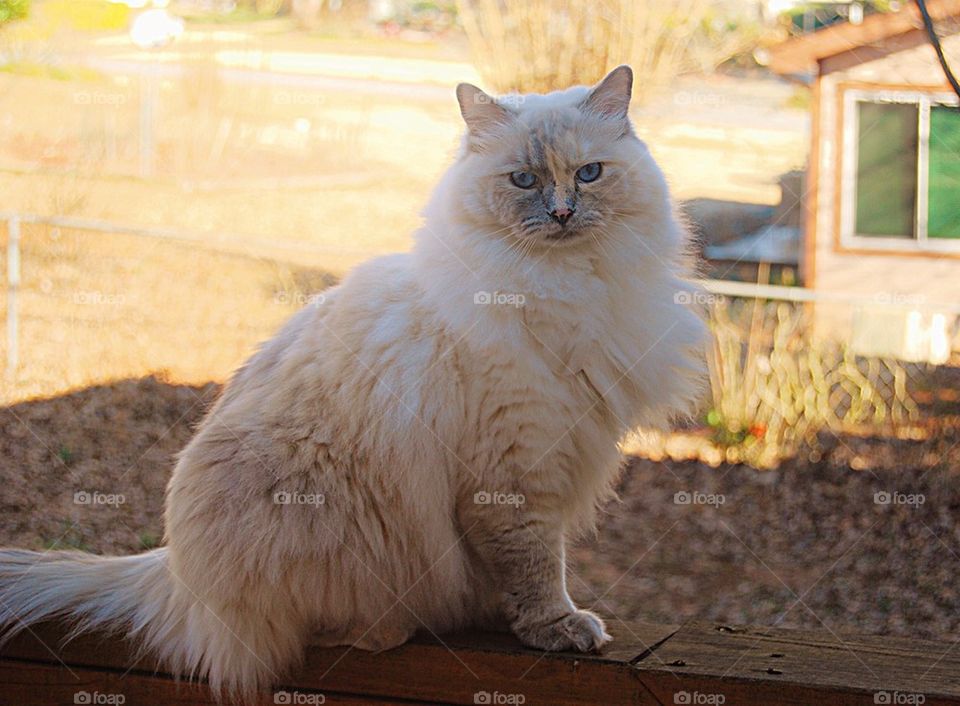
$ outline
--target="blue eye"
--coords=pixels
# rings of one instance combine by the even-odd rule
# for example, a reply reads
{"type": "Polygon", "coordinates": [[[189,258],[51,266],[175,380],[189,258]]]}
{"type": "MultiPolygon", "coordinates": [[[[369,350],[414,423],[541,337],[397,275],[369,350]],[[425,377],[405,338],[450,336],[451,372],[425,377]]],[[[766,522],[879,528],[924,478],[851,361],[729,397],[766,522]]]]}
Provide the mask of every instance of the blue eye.
{"type": "Polygon", "coordinates": [[[592,182],[599,178],[602,170],[602,166],[600,162],[596,162],[585,165],[576,171],[576,176],[577,180],[584,183],[592,182]]]}
{"type": "Polygon", "coordinates": [[[533,187],[537,181],[537,177],[530,172],[516,171],[510,174],[510,181],[516,186],[523,189],[528,189],[533,187]]]}

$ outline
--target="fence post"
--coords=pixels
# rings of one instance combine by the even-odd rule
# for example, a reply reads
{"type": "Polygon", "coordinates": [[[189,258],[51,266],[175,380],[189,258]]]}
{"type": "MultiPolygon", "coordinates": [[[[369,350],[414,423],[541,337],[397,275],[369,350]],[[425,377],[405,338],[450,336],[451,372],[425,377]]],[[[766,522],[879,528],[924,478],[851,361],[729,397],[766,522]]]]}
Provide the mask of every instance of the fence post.
{"type": "Polygon", "coordinates": [[[20,282],[20,219],[16,216],[12,216],[8,222],[7,270],[8,290],[7,321],[7,374],[12,378],[15,374],[19,364],[19,342],[18,297],[20,282]]]}
{"type": "Polygon", "coordinates": [[[156,117],[160,88],[160,67],[157,57],[153,54],[152,60],[140,74],[139,151],[139,178],[148,178],[154,176],[156,157],[155,153],[156,131],[156,117]]]}

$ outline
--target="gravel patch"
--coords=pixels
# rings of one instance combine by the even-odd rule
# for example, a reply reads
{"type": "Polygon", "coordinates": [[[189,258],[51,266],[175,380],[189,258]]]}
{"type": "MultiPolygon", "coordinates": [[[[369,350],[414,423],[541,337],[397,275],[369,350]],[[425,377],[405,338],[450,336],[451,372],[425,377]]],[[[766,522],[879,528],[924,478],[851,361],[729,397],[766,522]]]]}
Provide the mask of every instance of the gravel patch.
{"type": "Polygon", "coordinates": [[[570,590],[579,601],[610,617],[674,623],[697,619],[732,624],[774,625],[919,637],[955,639],[960,625],[960,595],[955,578],[960,574],[960,467],[955,439],[943,435],[934,441],[912,442],[854,438],[836,439],[817,462],[803,461],[784,464],[779,470],[759,471],[743,466],[710,467],[701,463],[632,459],[620,483],[620,502],[608,505],[596,536],[577,544],[571,552],[570,590]]]}

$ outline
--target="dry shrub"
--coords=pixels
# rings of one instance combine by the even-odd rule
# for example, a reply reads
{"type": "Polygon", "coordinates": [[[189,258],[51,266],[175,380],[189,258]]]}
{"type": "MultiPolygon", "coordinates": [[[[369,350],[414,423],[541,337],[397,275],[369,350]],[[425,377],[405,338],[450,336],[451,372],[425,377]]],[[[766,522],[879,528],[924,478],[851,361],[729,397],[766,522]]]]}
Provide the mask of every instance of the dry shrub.
{"type": "Polygon", "coordinates": [[[714,0],[680,0],[668,3],[639,0],[606,0],[572,3],[567,0],[530,0],[519,2],[500,0],[458,0],[458,10],[483,80],[499,92],[543,92],[570,85],[595,83],[608,70],[621,63],[630,63],[637,74],[635,96],[642,99],[680,73],[692,70],[709,70],[744,47],[744,35],[736,25],[721,20],[714,0]]]}
{"type": "Polygon", "coordinates": [[[857,357],[845,346],[833,341],[812,339],[808,310],[793,304],[720,300],[712,309],[710,319],[714,338],[708,358],[712,403],[707,420],[714,432],[714,442],[725,449],[728,461],[745,461],[760,467],[773,466],[781,459],[795,454],[803,445],[814,442],[818,432],[829,429],[835,432],[865,430],[895,432],[897,427],[915,421],[919,411],[908,389],[909,369],[896,360],[857,357]]]}

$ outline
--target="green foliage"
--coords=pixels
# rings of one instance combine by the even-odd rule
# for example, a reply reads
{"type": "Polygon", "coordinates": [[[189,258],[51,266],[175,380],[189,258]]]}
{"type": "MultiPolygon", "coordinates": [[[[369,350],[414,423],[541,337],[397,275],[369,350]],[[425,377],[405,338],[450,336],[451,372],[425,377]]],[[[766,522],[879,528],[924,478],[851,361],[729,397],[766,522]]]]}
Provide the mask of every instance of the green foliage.
{"type": "Polygon", "coordinates": [[[453,26],[457,16],[457,7],[454,0],[439,1],[419,1],[399,3],[392,21],[402,27],[416,31],[433,32],[442,32],[453,26]]]}
{"type": "Polygon", "coordinates": [[[28,16],[30,5],[30,0],[0,0],[0,26],[8,22],[24,18],[28,16]]]}
{"type": "Polygon", "coordinates": [[[801,110],[806,112],[810,109],[812,94],[810,88],[803,86],[797,86],[785,102],[786,107],[793,109],[801,110]]]}
{"type": "Polygon", "coordinates": [[[71,522],[61,521],[61,531],[57,537],[43,540],[42,545],[44,550],[74,550],[86,552],[91,552],[91,547],[87,542],[79,528],[71,522]]]}
{"type": "MultiPolygon", "coordinates": [[[[805,29],[809,31],[818,30],[836,23],[847,21],[849,14],[849,7],[841,4],[827,4],[811,2],[790,9],[783,13],[792,30],[797,32],[805,29]]],[[[863,2],[864,14],[881,13],[894,11],[897,6],[890,0],[867,0],[863,2]]]]}
{"type": "Polygon", "coordinates": [[[61,446],[58,452],[58,457],[64,464],[68,466],[72,464],[76,459],[76,454],[65,446],[61,446]]]}
{"type": "Polygon", "coordinates": [[[140,547],[144,550],[150,550],[160,546],[160,536],[148,530],[149,531],[144,531],[139,534],[140,547]]]}

